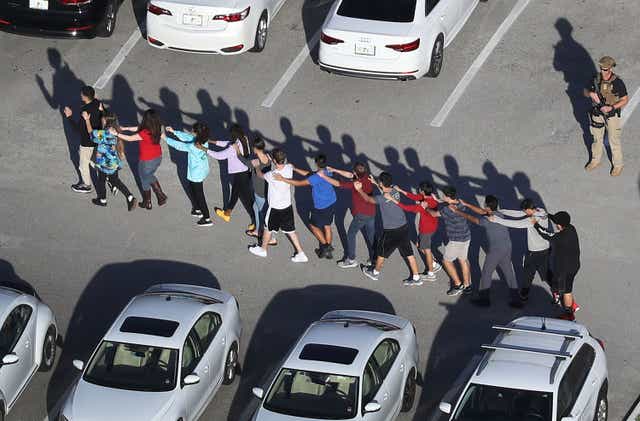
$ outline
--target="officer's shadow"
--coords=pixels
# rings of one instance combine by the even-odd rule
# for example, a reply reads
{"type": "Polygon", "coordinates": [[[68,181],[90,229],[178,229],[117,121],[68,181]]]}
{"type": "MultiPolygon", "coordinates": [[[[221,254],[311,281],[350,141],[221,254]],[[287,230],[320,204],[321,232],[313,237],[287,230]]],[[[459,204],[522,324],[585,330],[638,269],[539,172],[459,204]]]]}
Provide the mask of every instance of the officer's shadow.
{"type": "Polygon", "coordinates": [[[567,85],[566,91],[572,106],[575,119],[581,127],[584,145],[590,158],[591,140],[589,112],[591,105],[589,99],[584,96],[584,89],[588,87],[597,70],[593,61],[587,50],[573,38],[573,25],[565,18],[559,18],[554,25],[562,39],[554,47],[554,56],[553,65],[555,70],[563,72],[565,81],[567,85]]]}

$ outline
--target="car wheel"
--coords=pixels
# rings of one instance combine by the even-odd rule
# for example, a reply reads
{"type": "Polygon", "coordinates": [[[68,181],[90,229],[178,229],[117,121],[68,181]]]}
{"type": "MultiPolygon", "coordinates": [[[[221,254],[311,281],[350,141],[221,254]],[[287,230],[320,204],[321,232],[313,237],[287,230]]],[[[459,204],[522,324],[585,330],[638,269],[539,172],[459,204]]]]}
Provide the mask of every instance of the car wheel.
{"type": "Polygon", "coordinates": [[[267,15],[264,11],[261,17],[256,28],[254,46],[251,51],[256,52],[262,52],[266,45],[268,34],[268,24],[267,15]]]}
{"type": "Polygon", "coordinates": [[[108,2],[103,20],[101,24],[98,32],[99,36],[104,37],[110,37],[113,33],[115,28],[117,17],[117,7],[116,2],[112,0],[108,2]]]}
{"type": "Polygon", "coordinates": [[[436,78],[440,73],[443,65],[444,59],[444,40],[442,36],[443,35],[439,35],[433,45],[430,63],[429,69],[426,76],[436,78]]]}
{"type": "Polygon", "coordinates": [[[412,369],[409,374],[405,383],[403,394],[402,404],[401,408],[401,412],[407,412],[411,410],[413,406],[415,398],[416,388],[416,378],[414,369],[412,369]]]}
{"type": "Polygon", "coordinates": [[[3,405],[2,401],[1,403],[0,401],[0,421],[4,421],[5,419],[4,410],[2,409],[3,405]]]}
{"type": "Polygon", "coordinates": [[[594,421],[608,421],[608,406],[607,391],[604,385],[598,396],[598,398],[595,415],[594,416],[594,421]]]}
{"type": "Polygon", "coordinates": [[[238,356],[237,343],[233,343],[229,351],[226,358],[224,371],[223,384],[228,385],[232,384],[234,382],[236,374],[236,369],[238,361],[238,356]]]}
{"type": "Polygon", "coordinates": [[[56,354],[57,350],[56,341],[56,330],[54,326],[50,326],[46,334],[43,345],[42,351],[41,362],[39,370],[45,372],[51,370],[55,362],[56,354]]]}

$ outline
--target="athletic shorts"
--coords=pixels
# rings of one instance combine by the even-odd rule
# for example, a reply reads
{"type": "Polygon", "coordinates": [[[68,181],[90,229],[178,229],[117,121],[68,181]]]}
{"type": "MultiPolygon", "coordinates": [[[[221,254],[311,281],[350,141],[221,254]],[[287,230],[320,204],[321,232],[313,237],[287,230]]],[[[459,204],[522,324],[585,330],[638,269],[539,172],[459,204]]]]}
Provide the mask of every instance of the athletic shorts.
{"type": "Polygon", "coordinates": [[[458,241],[449,241],[445,247],[444,260],[452,262],[458,259],[463,260],[467,260],[468,256],[468,252],[470,243],[470,240],[462,242],[458,241]]]}
{"type": "Polygon", "coordinates": [[[295,226],[293,210],[292,206],[286,207],[288,208],[280,209],[268,208],[265,218],[267,222],[267,226],[269,231],[274,232],[281,230],[286,233],[291,233],[295,231],[295,226]]]}
{"type": "Polygon", "coordinates": [[[403,257],[408,257],[413,255],[413,251],[409,236],[407,225],[402,226],[402,227],[395,229],[384,230],[377,244],[377,255],[385,258],[389,258],[397,248],[403,257]]]}
{"type": "Polygon", "coordinates": [[[577,271],[570,273],[562,273],[554,274],[553,277],[554,283],[553,288],[560,294],[567,294],[572,293],[573,288],[574,280],[577,274],[577,271]]]}
{"type": "Polygon", "coordinates": [[[328,207],[323,209],[315,209],[315,208],[311,211],[310,222],[313,226],[320,228],[322,227],[331,225],[333,223],[334,213],[334,204],[328,207]]]}
{"type": "Polygon", "coordinates": [[[430,249],[431,249],[432,237],[433,233],[420,233],[419,236],[419,240],[418,245],[421,250],[430,249]]]}

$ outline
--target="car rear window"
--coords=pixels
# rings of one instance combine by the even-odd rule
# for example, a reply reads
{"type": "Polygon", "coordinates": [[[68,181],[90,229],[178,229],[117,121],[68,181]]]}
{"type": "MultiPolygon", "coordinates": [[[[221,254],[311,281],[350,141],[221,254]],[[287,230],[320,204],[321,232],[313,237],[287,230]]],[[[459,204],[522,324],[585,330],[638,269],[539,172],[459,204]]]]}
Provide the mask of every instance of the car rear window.
{"type": "Polygon", "coordinates": [[[144,334],[149,335],[165,337],[171,337],[175,332],[180,323],[168,320],[142,317],[127,317],[124,321],[120,329],[121,332],[126,333],[144,334]]]}
{"type": "Polygon", "coordinates": [[[351,348],[337,346],[318,344],[307,344],[301,352],[299,358],[302,360],[310,360],[349,365],[353,362],[358,353],[358,350],[351,348]]]}
{"type": "Polygon", "coordinates": [[[337,11],[337,15],[351,18],[392,22],[413,22],[416,8],[416,0],[343,0],[337,11]]]}

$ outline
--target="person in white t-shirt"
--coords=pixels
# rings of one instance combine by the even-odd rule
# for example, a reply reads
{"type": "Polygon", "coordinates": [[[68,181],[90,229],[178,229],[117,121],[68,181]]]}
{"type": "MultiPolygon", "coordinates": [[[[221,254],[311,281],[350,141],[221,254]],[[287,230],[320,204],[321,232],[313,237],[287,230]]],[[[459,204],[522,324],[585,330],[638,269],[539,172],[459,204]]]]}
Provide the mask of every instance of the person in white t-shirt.
{"type": "Polygon", "coordinates": [[[275,149],[271,154],[275,167],[270,171],[263,174],[258,167],[256,171],[257,176],[264,178],[268,185],[267,202],[268,200],[268,209],[265,218],[265,228],[262,239],[262,246],[258,245],[249,248],[249,251],[256,256],[263,257],[267,257],[267,248],[273,232],[281,230],[289,237],[296,251],[290,261],[297,263],[303,263],[309,261],[302,248],[299,239],[295,231],[295,225],[291,194],[291,188],[289,184],[275,179],[274,174],[279,174],[286,178],[291,178],[293,175],[293,165],[286,163],[286,153],[279,149],[275,149]]]}

